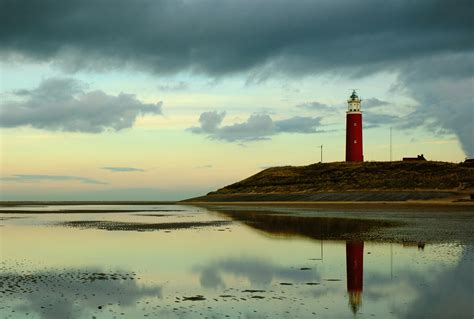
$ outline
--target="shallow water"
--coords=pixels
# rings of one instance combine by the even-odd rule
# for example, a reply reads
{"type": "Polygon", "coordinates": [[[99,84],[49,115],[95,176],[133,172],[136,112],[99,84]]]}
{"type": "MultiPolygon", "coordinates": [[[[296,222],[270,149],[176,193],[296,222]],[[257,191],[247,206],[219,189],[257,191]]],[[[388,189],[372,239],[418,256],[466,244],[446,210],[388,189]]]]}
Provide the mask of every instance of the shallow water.
{"type": "MultiPolygon", "coordinates": [[[[52,212],[45,214],[19,214],[0,212],[0,318],[7,318],[256,318],[473,318],[474,251],[472,246],[457,242],[437,244],[362,242],[356,238],[348,241],[319,239],[307,230],[319,221],[304,220],[305,227],[276,228],[258,227],[255,221],[247,222],[203,208],[175,205],[105,206],[66,206],[20,207],[14,209],[52,212]],[[75,210],[74,214],[52,213],[59,210],[75,210]],[[114,213],[109,210],[135,210],[131,212],[114,213]],[[108,213],[80,211],[103,209],[108,213]]],[[[333,227],[334,223],[325,223],[323,227],[333,227]]]]}

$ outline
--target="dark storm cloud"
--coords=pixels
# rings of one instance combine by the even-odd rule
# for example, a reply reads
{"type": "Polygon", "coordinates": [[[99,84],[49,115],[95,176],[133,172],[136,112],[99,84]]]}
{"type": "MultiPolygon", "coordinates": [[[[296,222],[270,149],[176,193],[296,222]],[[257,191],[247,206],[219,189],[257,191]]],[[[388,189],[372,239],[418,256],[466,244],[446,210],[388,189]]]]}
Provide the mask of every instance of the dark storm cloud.
{"type": "Polygon", "coordinates": [[[137,117],[146,114],[161,114],[161,102],[154,104],[145,104],[138,100],[134,95],[122,93],[116,96],[109,95],[100,90],[85,92],[85,84],[72,79],[51,78],[42,81],[38,87],[32,90],[23,89],[12,92],[18,99],[0,101],[0,127],[13,127],[30,125],[35,128],[53,130],[75,132],[100,133],[106,130],[119,130],[132,127],[137,117]]]}
{"type": "Polygon", "coordinates": [[[130,167],[101,167],[101,169],[107,170],[111,172],[143,172],[144,170],[142,169],[130,167]]]}
{"type": "Polygon", "coordinates": [[[260,1],[203,0],[199,1],[152,0],[131,1],[125,0],[114,1],[113,7],[107,0],[89,1],[25,1],[0,0],[2,9],[0,39],[3,54],[13,58],[21,56],[40,61],[53,61],[70,70],[120,68],[127,66],[137,67],[156,72],[173,72],[189,69],[214,75],[236,72],[263,65],[290,73],[311,73],[334,68],[351,67],[360,72],[375,71],[383,64],[430,55],[456,51],[460,52],[472,49],[471,1],[467,0],[452,3],[444,1],[385,1],[383,5],[374,0],[358,1],[292,1],[288,0],[260,1]]]}
{"type": "Polygon", "coordinates": [[[218,77],[234,73],[245,73],[249,80],[258,81],[276,74],[295,76],[320,74],[343,74],[354,78],[380,72],[392,72],[400,74],[398,86],[418,101],[423,117],[432,119],[440,128],[457,134],[467,155],[474,155],[472,144],[472,108],[466,103],[472,96],[472,88],[461,92],[460,103],[454,99],[459,92],[455,87],[433,94],[444,83],[452,81],[462,85],[466,80],[472,85],[474,50],[472,15],[473,3],[469,0],[447,1],[438,0],[426,1],[392,0],[381,2],[374,0],[355,1],[347,0],[296,1],[286,0],[264,1],[202,0],[198,1],[152,0],[129,1],[118,0],[112,5],[107,0],[87,1],[54,1],[0,0],[0,55],[7,60],[50,62],[69,71],[87,70],[100,71],[131,68],[158,74],[186,71],[218,77]]]}
{"type": "Polygon", "coordinates": [[[103,182],[93,179],[85,177],[78,176],[58,175],[33,175],[17,174],[15,175],[0,177],[0,181],[22,182],[23,183],[41,182],[50,181],[76,181],[85,184],[99,184],[103,185],[108,183],[103,182]]]}
{"type": "Polygon", "coordinates": [[[317,117],[294,117],[287,119],[274,121],[268,114],[252,114],[246,121],[225,126],[221,125],[226,113],[224,112],[212,111],[202,113],[199,119],[200,126],[188,128],[190,131],[197,134],[204,134],[213,139],[217,139],[230,142],[237,141],[254,141],[270,139],[271,136],[281,133],[317,133],[322,131],[317,128],[321,126],[321,118],[317,117]]]}

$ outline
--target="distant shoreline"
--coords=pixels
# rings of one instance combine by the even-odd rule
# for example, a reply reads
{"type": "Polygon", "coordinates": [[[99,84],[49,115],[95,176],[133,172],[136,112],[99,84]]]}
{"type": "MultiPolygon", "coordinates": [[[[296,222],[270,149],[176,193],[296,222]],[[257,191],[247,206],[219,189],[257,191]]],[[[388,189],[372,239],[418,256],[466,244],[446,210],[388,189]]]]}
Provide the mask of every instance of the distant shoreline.
{"type": "Polygon", "coordinates": [[[178,201],[112,201],[86,201],[46,201],[42,200],[40,201],[0,201],[0,207],[5,207],[26,206],[30,205],[39,206],[58,206],[62,205],[66,206],[77,205],[176,205],[181,203],[178,201]]]}
{"type": "MultiPolygon", "coordinates": [[[[202,206],[244,206],[249,207],[253,206],[258,207],[267,206],[272,207],[299,207],[333,209],[365,210],[368,209],[420,209],[437,210],[442,208],[469,211],[474,211],[474,201],[470,200],[455,201],[443,199],[442,200],[384,201],[246,201],[215,201],[211,202],[205,201],[193,201],[189,200],[183,201],[4,201],[0,202],[0,207],[43,206],[52,206],[95,205],[179,205],[202,206]]],[[[130,210],[125,210],[122,212],[130,212],[130,210]]],[[[94,209],[89,212],[95,212],[94,209]]],[[[65,210],[64,213],[69,213],[65,210]]]]}

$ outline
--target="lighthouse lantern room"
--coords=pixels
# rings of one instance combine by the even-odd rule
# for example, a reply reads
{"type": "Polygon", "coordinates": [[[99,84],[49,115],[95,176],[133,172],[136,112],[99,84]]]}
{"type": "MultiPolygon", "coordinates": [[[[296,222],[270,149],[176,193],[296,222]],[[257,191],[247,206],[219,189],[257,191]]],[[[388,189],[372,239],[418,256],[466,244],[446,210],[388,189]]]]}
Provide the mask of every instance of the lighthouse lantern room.
{"type": "Polygon", "coordinates": [[[346,162],[363,162],[362,123],[361,100],[357,95],[355,90],[353,90],[352,94],[347,102],[348,102],[348,110],[346,114],[346,162]]]}

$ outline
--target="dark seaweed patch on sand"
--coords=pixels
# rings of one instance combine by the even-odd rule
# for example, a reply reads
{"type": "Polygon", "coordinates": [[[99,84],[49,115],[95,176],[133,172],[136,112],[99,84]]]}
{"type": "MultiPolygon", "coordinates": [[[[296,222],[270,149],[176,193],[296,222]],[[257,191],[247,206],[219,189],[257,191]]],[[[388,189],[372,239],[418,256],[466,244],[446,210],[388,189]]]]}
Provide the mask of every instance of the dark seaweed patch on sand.
{"type": "Polygon", "coordinates": [[[183,301],[203,301],[207,299],[202,295],[197,295],[195,296],[187,297],[183,297],[183,301]]]}
{"type": "Polygon", "coordinates": [[[174,230],[195,228],[208,227],[218,227],[232,223],[229,221],[215,221],[193,222],[182,222],[160,223],[133,223],[125,222],[103,221],[71,221],[67,222],[59,223],[55,225],[75,228],[94,229],[98,229],[112,231],[145,231],[168,230],[174,230]]]}
{"type": "Polygon", "coordinates": [[[172,217],[177,215],[167,214],[131,214],[132,216],[149,217],[172,217]]]}

